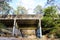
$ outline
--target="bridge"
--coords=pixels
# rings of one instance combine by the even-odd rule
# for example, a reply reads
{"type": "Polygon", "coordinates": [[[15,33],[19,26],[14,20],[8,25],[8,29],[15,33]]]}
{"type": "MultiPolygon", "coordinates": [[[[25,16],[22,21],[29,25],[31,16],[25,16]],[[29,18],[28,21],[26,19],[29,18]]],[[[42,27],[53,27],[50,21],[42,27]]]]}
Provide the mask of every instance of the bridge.
{"type": "MultiPolygon", "coordinates": [[[[31,31],[36,30],[34,32],[35,34],[33,35],[39,35],[37,36],[42,37],[41,22],[42,16],[42,14],[22,14],[18,15],[0,15],[0,23],[3,23],[6,27],[7,25],[7,29],[13,30],[8,33],[12,34],[12,36],[15,36],[15,33],[17,36],[18,32],[21,32],[21,30],[25,30],[28,31],[26,30],[31,31]],[[16,34],[15,30],[16,31],[19,30],[16,34]],[[39,32],[38,33],[38,31],[39,31],[39,32]]],[[[9,31],[7,30],[6,30],[7,32],[9,31]]],[[[26,35],[26,34],[25,33],[25,35],[26,35]]]]}

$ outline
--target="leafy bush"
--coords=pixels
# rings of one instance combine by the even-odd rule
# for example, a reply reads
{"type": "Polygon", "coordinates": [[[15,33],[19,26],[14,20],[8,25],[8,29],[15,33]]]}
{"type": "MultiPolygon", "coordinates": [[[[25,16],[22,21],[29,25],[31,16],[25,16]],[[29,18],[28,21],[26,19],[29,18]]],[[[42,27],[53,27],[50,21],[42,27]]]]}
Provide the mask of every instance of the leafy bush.
{"type": "Polygon", "coordinates": [[[0,29],[5,28],[7,27],[2,23],[0,23],[0,29]]]}

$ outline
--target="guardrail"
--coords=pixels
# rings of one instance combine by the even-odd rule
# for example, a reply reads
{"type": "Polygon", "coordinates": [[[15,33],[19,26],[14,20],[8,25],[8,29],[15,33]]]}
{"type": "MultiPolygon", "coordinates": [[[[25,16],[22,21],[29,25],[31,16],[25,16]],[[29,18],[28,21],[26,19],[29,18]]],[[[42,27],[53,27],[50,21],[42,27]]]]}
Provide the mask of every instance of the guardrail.
{"type": "Polygon", "coordinates": [[[0,15],[0,19],[15,19],[13,18],[22,19],[37,19],[41,18],[41,15],[24,15],[20,14],[22,15],[0,15]]]}
{"type": "Polygon", "coordinates": [[[36,15],[38,14],[30,15],[32,14],[28,15],[26,14],[23,14],[19,15],[0,15],[0,18],[40,18],[42,16],[40,15],[36,15]]]}

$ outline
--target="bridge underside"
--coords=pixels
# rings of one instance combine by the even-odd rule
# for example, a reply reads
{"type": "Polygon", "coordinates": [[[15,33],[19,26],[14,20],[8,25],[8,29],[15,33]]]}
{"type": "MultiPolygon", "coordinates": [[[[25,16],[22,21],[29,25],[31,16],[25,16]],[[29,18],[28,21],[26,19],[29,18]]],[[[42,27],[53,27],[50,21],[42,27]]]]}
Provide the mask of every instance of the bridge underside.
{"type": "MultiPolygon", "coordinates": [[[[12,35],[14,36],[17,32],[15,31],[19,31],[23,30],[24,32],[24,30],[28,30],[28,32],[30,34],[29,32],[32,31],[31,33],[34,31],[35,32],[37,33],[33,35],[39,35],[37,36],[42,37],[41,25],[41,21],[42,15],[38,14],[32,15],[25,14],[22,14],[18,15],[0,15],[0,23],[4,24],[4,28],[1,29],[0,27],[0,32],[1,30],[6,33],[11,33],[7,35],[13,34],[12,35]],[[5,27],[6,27],[6,28],[5,29],[5,27]],[[16,33],[15,34],[15,32],[16,32],[16,33]]],[[[1,31],[0,34],[2,34],[1,31]]],[[[26,32],[27,31],[25,31],[25,32],[26,32]]]]}
{"type": "MultiPolygon", "coordinates": [[[[37,19],[18,19],[16,20],[17,26],[20,30],[36,30],[38,26],[39,20],[37,19]]],[[[12,34],[13,29],[14,25],[14,19],[0,19],[0,23],[4,24],[6,26],[6,30],[4,29],[3,33],[5,33],[12,34]],[[7,31],[7,29],[8,29],[8,30],[7,31]]],[[[1,34],[0,33],[0,35],[1,35],[1,34]]],[[[6,35],[7,34],[5,34],[5,35],[6,35]]]]}
{"type": "MultiPolygon", "coordinates": [[[[25,19],[17,19],[16,22],[19,28],[21,29],[22,28],[23,29],[27,27],[30,28],[28,27],[36,28],[38,25],[39,20],[35,19],[36,20],[32,19],[27,19],[29,20],[25,19]]],[[[14,23],[14,20],[12,19],[0,19],[0,23],[2,23],[6,26],[9,27],[13,27],[14,23]]]]}
{"type": "Polygon", "coordinates": [[[0,23],[1,23],[8,27],[13,27],[14,21],[13,19],[6,19],[8,20],[4,19],[6,20],[2,19],[4,20],[0,19],[0,23]]]}

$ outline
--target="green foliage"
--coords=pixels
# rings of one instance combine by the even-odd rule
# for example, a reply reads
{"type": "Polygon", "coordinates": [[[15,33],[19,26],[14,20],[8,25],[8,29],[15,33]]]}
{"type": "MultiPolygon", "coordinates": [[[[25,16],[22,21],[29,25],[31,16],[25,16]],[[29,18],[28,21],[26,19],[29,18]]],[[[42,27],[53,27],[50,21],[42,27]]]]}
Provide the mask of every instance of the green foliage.
{"type": "Polygon", "coordinates": [[[45,17],[47,16],[43,17],[42,22],[42,26],[44,26],[46,28],[50,28],[54,26],[54,22],[53,18],[49,17],[45,17]]]}
{"type": "Polygon", "coordinates": [[[34,9],[34,13],[39,14],[43,12],[43,10],[41,6],[40,5],[36,6],[36,8],[34,9]]]}
{"type": "Polygon", "coordinates": [[[2,23],[0,23],[0,29],[3,29],[7,27],[2,23]]]}
{"type": "Polygon", "coordinates": [[[59,18],[58,15],[57,13],[56,15],[57,11],[56,6],[51,6],[44,9],[44,16],[42,20],[42,24],[43,30],[44,32],[48,31],[48,34],[51,34],[58,35],[56,34],[60,35],[59,32],[60,34],[60,28],[59,30],[60,26],[60,19],[56,19],[54,18],[59,18]],[[47,29],[44,29],[45,28],[47,29]]]}
{"type": "Polygon", "coordinates": [[[15,14],[27,14],[28,13],[25,7],[21,6],[18,6],[16,11],[15,9],[15,14]]]}
{"type": "Polygon", "coordinates": [[[44,16],[50,16],[55,15],[57,11],[56,6],[50,6],[44,9],[44,16]]]}
{"type": "Polygon", "coordinates": [[[1,2],[0,3],[0,11],[1,13],[0,14],[9,14],[9,13],[11,9],[11,8],[7,2],[3,1],[1,2]]]}

